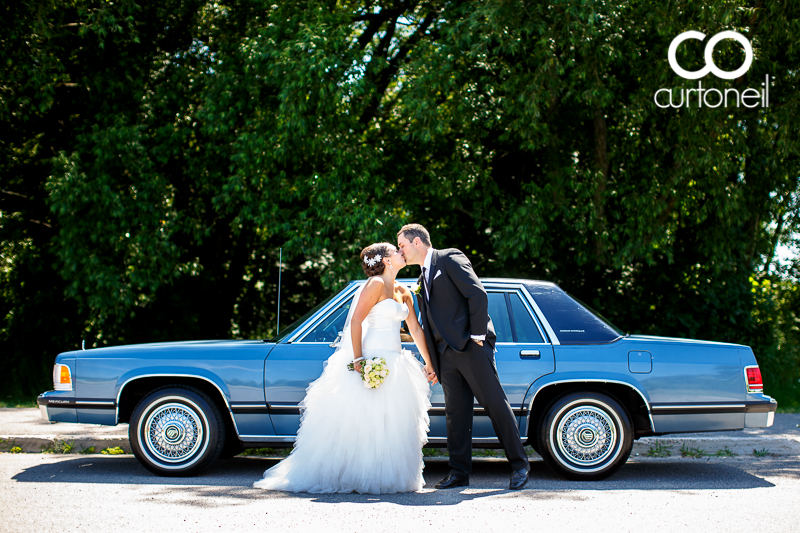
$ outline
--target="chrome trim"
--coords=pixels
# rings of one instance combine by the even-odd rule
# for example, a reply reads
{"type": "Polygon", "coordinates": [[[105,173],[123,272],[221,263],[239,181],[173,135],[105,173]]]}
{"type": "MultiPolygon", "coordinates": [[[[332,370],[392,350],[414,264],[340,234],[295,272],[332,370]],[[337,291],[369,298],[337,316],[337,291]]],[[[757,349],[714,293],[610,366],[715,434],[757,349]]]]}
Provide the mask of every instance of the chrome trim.
{"type": "Polygon", "coordinates": [[[231,406],[233,408],[267,408],[270,406],[266,404],[236,404],[231,406]]]}
{"type": "Polygon", "coordinates": [[[654,405],[650,408],[653,410],[682,409],[718,409],[741,408],[745,408],[747,404],[705,404],[677,405],[665,405],[662,404],[658,405],[654,405]]]}
{"type": "Polygon", "coordinates": [[[521,290],[526,297],[529,304],[534,310],[536,315],[550,338],[551,344],[555,346],[561,344],[557,336],[549,323],[545,318],[543,313],[534,299],[525,286],[521,284],[521,290]]]}
{"type": "Polygon", "coordinates": [[[38,406],[42,417],[45,421],[50,422],[49,415],[47,408],[47,405],[43,404],[39,404],[38,406]]]}
{"type": "MultiPolygon", "coordinates": [[[[524,285],[520,284],[515,288],[523,305],[531,316],[541,338],[543,339],[544,343],[524,343],[527,344],[542,344],[551,345],[548,341],[548,333],[542,330],[542,326],[540,323],[544,324],[543,315],[540,310],[535,311],[528,301],[529,292],[521,292],[525,290],[524,285]]],[[[537,305],[535,309],[539,309],[537,305]]],[[[554,334],[551,338],[555,338],[554,334]]],[[[558,344],[557,340],[554,344],[558,344]]]]}
{"type": "Polygon", "coordinates": [[[74,402],[76,406],[76,407],[83,404],[88,405],[107,405],[112,406],[112,407],[116,405],[115,402],[105,401],[76,401],[74,402]]]}
{"type": "Polygon", "coordinates": [[[519,355],[522,358],[526,357],[531,358],[540,358],[541,354],[539,350],[520,350],[519,355]]]}
{"type": "Polygon", "coordinates": [[[747,370],[751,368],[759,368],[758,364],[754,365],[748,365],[743,367],[743,373],[745,386],[747,394],[763,394],[764,390],[763,383],[763,375],[762,378],[762,385],[760,389],[751,389],[749,381],[747,375],[747,370]]]}
{"type": "Polygon", "coordinates": [[[127,384],[134,380],[151,377],[185,377],[202,379],[212,384],[219,392],[225,403],[235,430],[238,436],[239,432],[238,427],[229,402],[225,394],[216,383],[206,377],[193,374],[180,374],[171,373],[167,374],[148,374],[138,375],[128,379],[128,380],[121,385],[117,395],[115,411],[115,425],[119,423],[119,404],[122,392],[127,384]]]}
{"type": "Polygon", "coordinates": [[[539,392],[550,386],[559,384],[570,383],[610,383],[624,385],[629,387],[636,391],[644,402],[647,408],[652,431],[655,432],[655,427],[650,404],[640,389],[628,382],[618,380],[602,379],[575,379],[571,380],[561,380],[548,383],[541,387],[536,391],[527,408],[528,412],[526,420],[526,426],[529,431],[530,429],[530,418],[532,411],[532,406],[539,392]]]}
{"type": "Polygon", "coordinates": [[[338,297],[333,299],[328,305],[321,309],[307,320],[306,323],[299,328],[287,339],[282,343],[291,343],[300,338],[313,326],[317,324],[320,318],[322,318],[328,314],[332,308],[334,308],[342,303],[342,301],[355,292],[365,280],[360,280],[349,283],[351,284],[343,290],[338,297]]]}
{"type": "Polygon", "coordinates": [[[296,439],[296,435],[239,435],[239,439],[243,442],[294,442],[296,439]]]}

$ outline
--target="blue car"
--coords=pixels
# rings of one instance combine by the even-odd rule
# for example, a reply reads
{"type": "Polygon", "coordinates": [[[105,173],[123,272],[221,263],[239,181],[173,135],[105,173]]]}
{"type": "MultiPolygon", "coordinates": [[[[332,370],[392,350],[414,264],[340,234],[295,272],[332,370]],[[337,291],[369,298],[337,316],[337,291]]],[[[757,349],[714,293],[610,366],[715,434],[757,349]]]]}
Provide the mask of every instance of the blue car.
{"type": "MultiPolygon", "coordinates": [[[[594,480],[608,477],[626,462],[635,440],[643,436],[767,427],[773,423],[777,402],[763,393],[762,376],[751,348],[738,344],[625,334],[551,282],[483,278],[489,301],[489,312],[497,334],[496,363],[499,376],[518,421],[522,439],[534,448],[554,471],[573,480],[594,480]]],[[[54,389],[37,398],[44,417],[50,421],[112,425],[129,422],[130,446],[142,465],[159,476],[193,475],[217,458],[234,456],[246,447],[292,447],[300,421],[299,404],[309,383],[318,377],[344,324],[354,292],[365,282],[355,280],[271,340],[201,341],[143,344],[64,352],[57,356],[53,371],[54,389]]],[[[444,446],[447,440],[442,386],[433,386],[429,446],[444,446]]],[[[499,442],[483,409],[476,402],[473,437],[475,447],[499,447],[499,442]]],[[[417,351],[409,334],[400,330],[405,349],[417,351]]],[[[417,280],[398,280],[412,288],[417,280]]]]}

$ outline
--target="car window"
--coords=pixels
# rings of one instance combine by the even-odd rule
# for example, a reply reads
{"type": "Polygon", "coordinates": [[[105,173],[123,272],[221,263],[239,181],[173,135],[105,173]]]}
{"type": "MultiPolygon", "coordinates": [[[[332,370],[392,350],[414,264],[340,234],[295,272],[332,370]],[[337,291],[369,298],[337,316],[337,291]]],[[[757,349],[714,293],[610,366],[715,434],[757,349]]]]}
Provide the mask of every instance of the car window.
{"type": "Polygon", "coordinates": [[[303,336],[300,342],[333,342],[344,328],[345,321],[349,312],[352,301],[352,297],[350,297],[321,321],[314,326],[315,327],[303,336]]]}
{"type": "Polygon", "coordinates": [[[494,326],[495,332],[497,336],[497,342],[514,342],[505,294],[502,292],[488,292],[488,312],[494,326]]]}
{"type": "Polygon", "coordinates": [[[517,342],[524,343],[541,343],[545,342],[528,310],[517,293],[509,294],[509,296],[517,339],[517,342]]]}
{"type": "Polygon", "coordinates": [[[558,338],[561,344],[587,344],[610,343],[623,336],[615,327],[582,305],[578,301],[556,286],[551,284],[530,284],[526,287],[558,338]]]}

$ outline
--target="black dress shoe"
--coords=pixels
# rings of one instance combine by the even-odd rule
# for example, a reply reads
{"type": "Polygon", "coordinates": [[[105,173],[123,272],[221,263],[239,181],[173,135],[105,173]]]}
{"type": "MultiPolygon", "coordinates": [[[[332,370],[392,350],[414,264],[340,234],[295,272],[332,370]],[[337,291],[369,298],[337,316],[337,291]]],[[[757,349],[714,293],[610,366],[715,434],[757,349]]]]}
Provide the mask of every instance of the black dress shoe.
{"type": "Polygon", "coordinates": [[[524,468],[513,472],[510,479],[509,490],[521,490],[527,484],[528,480],[529,468],[524,468]]]}
{"type": "Polygon", "coordinates": [[[440,489],[445,489],[458,487],[465,486],[469,486],[469,478],[465,476],[461,476],[453,474],[448,474],[447,476],[435,485],[435,488],[440,489]]]}

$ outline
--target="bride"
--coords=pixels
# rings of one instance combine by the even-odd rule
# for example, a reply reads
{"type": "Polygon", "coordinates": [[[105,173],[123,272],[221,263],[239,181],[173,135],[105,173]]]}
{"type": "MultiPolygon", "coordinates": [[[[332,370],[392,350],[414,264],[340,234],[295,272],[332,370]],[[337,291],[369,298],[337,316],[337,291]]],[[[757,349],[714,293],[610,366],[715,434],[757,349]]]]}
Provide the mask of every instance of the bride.
{"type": "Polygon", "coordinates": [[[424,485],[422,447],[427,441],[431,392],[427,381],[437,383],[423,333],[414,311],[411,291],[394,281],[398,271],[406,266],[405,259],[392,244],[376,242],[361,251],[361,264],[369,279],[354,296],[342,335],[341,344],[327,362],[321,377],[311,383],[301,404],[302,416],[293,451],[290,456],[265,472],[263,479],[254,483],[254,487],[272,490],[318,493],[345,493],[354,492],[376,494],[417,491],[424,485]],[[360,371],[362,359],[385,358],[389,373],[379,388],[366,388],[358,372],[347,370],[350,362],[360,371]],[[425,362],[424,369],[411,353],[400,347],[400,322],[407,320],[408,328],[425,362]]]}

